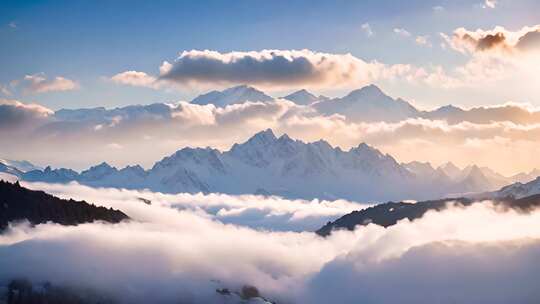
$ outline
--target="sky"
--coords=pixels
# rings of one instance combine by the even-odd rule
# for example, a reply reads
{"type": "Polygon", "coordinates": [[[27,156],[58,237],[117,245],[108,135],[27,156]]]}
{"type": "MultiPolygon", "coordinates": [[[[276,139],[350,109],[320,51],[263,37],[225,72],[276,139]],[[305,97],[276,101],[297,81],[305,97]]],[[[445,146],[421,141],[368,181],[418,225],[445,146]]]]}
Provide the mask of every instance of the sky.
{"type": "Polygon", "coordinates": [[[540,116],[539,79],[540,57],[540,2],[531,0],[413,1],[166,1],[75,1],[0,1],[0,140],[11,143],[2,147],[0,158],[29,160],[43,166],[68,167],[80,170],[105,161],[117,166],[140,164],[147,168],[160,159],[186,146],[215,148],[225,150],[267,128],[303,141],[327,140],[331,145],[348,149],[365,142],[403,162],[428,160],[435,166],[451,161],[461,167],[475,164],[489,167],[508,176],[540,167],[540,116]],[[220,90],[240,84],[251,85],[276,98],[304,88],[316,94],[338,97],[373,83],[393,98],[401,97],[420,110],[431,110],[450,104],[472,110],[460,116],[411,117],[401,120],[363,121],[336,111],[330,114],[278,99],[264,105],[253,103],[223,107],[188,104],[195,96],[213,90],[220,90]],[[103,107],[110,109],[132,105],[155,105],[106,111],[54,112],[59,110],[103,107]]]}
{"type": "MultiPolygon", "coordinates": [[[[0,5],[0,81],[4,97],[38,103],[53,109],[103,106],[108,107],[170,101],[187,100],[215,86],[184,86],[172,88],[152,88],[121,85],[110,80],[114,75],[126,71],[137,71],[156,76],[163,61],[173,62],[182,51],[209,50],[221,53],[259,51],[266,49],[285,50],[304,50],[333,54],[349,54],[366,62],[376,61],[386,65],[410,65],[430,71],[438,67],[449,75],[469,62],[474,54],[458,52],[450,47],[441,34],[450,35],[458,28],[490,30],[500,25],[512,32],[537,24],[540,5],[537,1],[443,1],[251,1],[161,1],[157,4],[146,1],[2,1],[0,5]],[[37,76],[50,82],[60,76],[64,81],[52,89],[24,90],[22,85],[26,76],[37,76]]],[[[339,96],[368,82],[376,83],[392,96],[401,96],[421,108],[429,109],[450,103],[469,107],[481,105],[499,104],[510,101],[540,105],[536,83],[531,80],[507,78],[503,81],[470,87],[463,84],[450,87],[441,84],[407,81],[401,75],[392,79],[380,77],[339,87],[333,85],[311,88],[315,92],[339,96]]],[[[295,89],[280,87],[265,90],[276,97],[295,89]]]]}

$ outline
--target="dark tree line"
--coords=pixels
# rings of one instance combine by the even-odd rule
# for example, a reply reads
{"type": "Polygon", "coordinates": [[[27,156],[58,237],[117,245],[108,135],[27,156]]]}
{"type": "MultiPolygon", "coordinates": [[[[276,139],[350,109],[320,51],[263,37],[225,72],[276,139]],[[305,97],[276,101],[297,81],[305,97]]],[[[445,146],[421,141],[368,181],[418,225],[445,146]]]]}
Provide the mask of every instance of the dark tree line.
{"type": "Polygon", "coordinates": [[[5,230],[10,222],[27,220],[32,224],[38,224],[48,222],[48,221],[64,225],[74,225],[99,220],[113,223],[117,223],[129,217],[121,211],[110,208],[100,207],[90,204],[85,201],[76,201],[72,199],[67,200],[61,199],[41,191],[35,191],[22,187],[18,182],[12,183],[0,181],[0,231],[5,230]]]}
{"type": "MultiPolygon", "coordinates": [[[[439,211],[446,209],[448,202],[454,202],[459,205],[464,206],[468,206],[479,201],[466,198],[455,198],[453,199],[447,199],[424,201],[416,203],[398,202],[390,202],[378,205],[361,210],[352,212],[341,217],[333,222],[329,222],[324,226],[315,232],[321,236],[329,236],[334,229],[341,229],[354,230],[356,226],[365,226],[371,223],[384,227],[388,227],[396,224],[399,220],[406,219],[412,221],[416,219],[422,218],[425,213],[429,211],[439,211]]],[[[534,195],[527,197],[518,199],[510,198],[494,199],[490,201],[499,206],[502,210],[507,209],[512,209],[524,213],[530,212],[536,208],[540,207],[540,195],[534,195]]]]}
{"type": "Polygon", "coordinates": [[[23,279],[11,280],[6,287],[5,294],[0,296],[0,303],[13,304],[112,304],[116,302],[111,299],[103,296],[89,290],[84,290],[55,286],[49,283],[34,285],[29,281],[23,279]]]}

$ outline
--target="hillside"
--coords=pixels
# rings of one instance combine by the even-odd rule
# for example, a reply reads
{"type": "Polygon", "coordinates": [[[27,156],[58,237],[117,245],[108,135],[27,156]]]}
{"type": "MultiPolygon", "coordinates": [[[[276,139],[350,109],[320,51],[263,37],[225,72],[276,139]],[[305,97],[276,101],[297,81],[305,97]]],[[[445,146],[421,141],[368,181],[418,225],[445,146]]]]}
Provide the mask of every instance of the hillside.
{"type": "MultiPolygon", "coordinates": [[[[407,219],[411,221],[421,218],[427,211],[440,211],[448,207],[448,203],[455,203],[463,206],[467,206],[479,201],[467,198],[459,198],[455,199],[449,199],[433,200],[414,203],[400,202],[390,202],[378,205],[361,210],[352,212],[345,215],[333,222],[329,222],[324,226],[315,232],[322,236],[329,236],[333,230],[340,229],[354,230],[358,226],[365,226],[372,223],[386,228],[395,224],[402,219],[407,219]]],[[[508,198],[495,200],[493,202],[501,207],[510,208],[523,212],[527,212],[540,206],[540,195],[534,195],[517,199],[508,198]]]]}
{"type": "Polygon", "coordinates": [[[12,183],[0,181],[0,230],[7,228],[9,222],[27,220],[33,224],[52,222],[64,225],[73,225],[96,221],[103,221],[113,223],[117,223],[130,217],[120,211],[108,208],[95,206],[84,201],[66,200],[58,198],[41,191],[35,191],[22,187],[18,182],[12,183]]]}

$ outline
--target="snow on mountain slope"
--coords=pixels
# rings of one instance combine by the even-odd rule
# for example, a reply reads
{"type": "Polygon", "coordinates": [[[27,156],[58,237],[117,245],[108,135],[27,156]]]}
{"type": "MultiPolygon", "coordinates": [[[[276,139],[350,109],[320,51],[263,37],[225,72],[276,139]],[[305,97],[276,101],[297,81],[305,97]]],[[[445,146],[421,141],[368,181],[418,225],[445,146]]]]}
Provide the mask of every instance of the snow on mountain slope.
{"type": "Polygon", "coordinates": [[[308,91],[304,89],[297,91],[281,98],[289,100],[299,105],[310,105],[316,102],[320,101],[324,101],[330,99],[327,97],[322,95],[317,97],[308,91]]]}
{"type": "Polygon", "coordinates": [[[137,189],[147,189],[168,193],[191,192],[215,192],[235,194],[263,193],[267,195],[278,195],[290,198],[311,198],[332,199],[341,198],[362,201],[376,201],[435,198],[459,191],[485,191],[491,189],[492,185],[486,181],[480,170],[472,170],[469,179],[460,181],[459,187],[440,170],[435,170],[428,164],[414,163],[401,165],[393,157],[363,143],[346,151],[338,147],[333,147],[323,140],[307,143],[292,139],[285,134],[277,138],[271,129],[267,129],[256,134],[243,143],[236,144],[228,151],[223,152],[210,148],[184,148],[169,156],[155,163],[151,169],[145,170],[139,166],[128,166],[120,170],[105,163],[94,166],[80,173],[67,169],[55,169],[35,170],[20,174],[22,179],[32,181],[61,182],[77,181],[85,185],[137,189]]]}
{"type": "Polygon", "coordinates": [[[526,183],[535,179],[536,179],[536,177],[540,176],[540,169],[534,168],[536,169],[534,169],[527,173],[519,173],[510,177],[510,179],[514,182],[526,183]]]}
{"type": "Polygon", "coordinates": [[[506,186],[497,191],[491,193],[492,196],[499,198],[503,198],[508,197],[517,199],[533,195],[540,194],[540,175],[537,178],[527,183],[523,183],[519,182],[506,186]]]}
{"type": "Polygon", "coordinates": [[[491,107],[479,107],[468,109],[464,109],[451,105],[444,106],[432,111],[420,112],[421,117],[434,120],[445,120],[450,123],[453,124],[465,121],[482,124],[489,123],[495,121],[508,121],[520,124],[529,124],[538,123],[540,120],[540,112],[534,111],[530,111],[525,107],[517,105],[508,104],[506,105],[491,107]]]}
{"type": "Polygon", "coordinates": [[[17,176],[21,175],[23,172],[20,170],[10,165],[0,162],[0,172],[1,172],[17,176]]]}
{"type": "Polygon", "coordinates": [[[12,168],[16,168],[18,170],[22,172],[27,172],[32,170],[41,169],[43,169],[40,167],[35,165],[28,161],[24,160],[18,160],[0,159],[0,163],[12,168]]]}
{"type": "Polygon", "coordinates": [[[438,167],[438,169],[442,170],[448,177],[454,180],[457,180],[461,175],[461,169],[451,162],[448,162],[438,167]]]}
{"type": "Polygon", "coordinates": [[[407,102],[399,98],[394,99],[385,94],[375,85],[370,85],[351,92],[346,96],[316,103],[314,106],[319,112],[326,114],[332,114],[336,113],[344,115],[349,119],[355,121],[398,121],[419,116],[419,111],[407,102]]]}
{"type": "Polygon", "coordinates": [[[235,104],[242,103],[247,101],[258,102],[256,101],[266,102],[271,101],[274,99],[263,92],[256,89],[252,87],[244,85],[237,86],[232,87],[222,91],[212,91],[201,95],[192,100],[191,103],[201,105],[212,104],[218,107],[224,107],[231,104],[235,104]]]}
{"type": "Polygon", "coordinates": [[[91,121],[96,122],[107,121],[111,121],[123,119],[130,119],[167,118],[171,117],[171,111],[172,109],[170,105],[163,103],[153,103],[155,104],[143,105],[132,105],[111,109],[106,109],[102,107],[86,109],[61,109],[55,112],[54,117],[60,121],[91,121]]]}

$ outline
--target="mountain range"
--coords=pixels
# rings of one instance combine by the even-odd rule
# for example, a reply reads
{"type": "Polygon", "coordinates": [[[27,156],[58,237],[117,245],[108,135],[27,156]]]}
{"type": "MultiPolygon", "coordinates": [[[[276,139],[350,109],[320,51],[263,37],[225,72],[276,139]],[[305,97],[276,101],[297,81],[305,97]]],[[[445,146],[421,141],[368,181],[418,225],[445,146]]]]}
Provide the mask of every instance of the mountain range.
{"type": "MultiPolygon", "coordinates": [[[[449,105],[428,111],[420,110],[404,99],[390,97],[375,85],[369,85],[352,91],[343,97],[331,98],[322,95],[318,96],[304,89],[299,90],[288,95],[281,97],[298,105],[309,107],[321,115],[339,114],[354,122],[373,122],[377,121],[394,122],[412,118],[421,118],[433,120],[443,120],[453,124],[466,121],[476,123],[489,123],[495,121],[508,121],[520,124],[540,123],[540,112],[529,111],[523,107],[510,104],[493,107],[479,107],[468,109],[463,109],[453,105],[449,105]]],[[[85,109],[60,109],[53,114],[56,121],[79,122],[91,121],[97,123],[143,118],[172,118],[175,105],[163,103],[155,103],[147,105],[133,105],[111,109],[101,107],[85,109]]],[[[215,90],[198,96],[191,101],[192,104],[203,105],[211,104],[217,107],[221,107],[248,102],[261,102],[268,103],[275,102],[277,99],[253,87],[245,85],[240,85],[220,91],[215,90]]]]}
{"type": "MultiPolygon", "coordinates": [[[[117,169],[104,162],[80,172],[65,168],[53,169],[49,167],[24,172],[9,165],[0,165],[0,170],[18,176],[21,180],[55,183],[77,182],[94,187],[111,187],[133,189],[148,189],[165,193],[196,192],[211,193],[277,195],[289,198],[322,199],[346,199],[358,201],[381,201],[410,199],[417,200],[439,198],[471,192],[493,191],[514,181],[485,168],[474,166],[461,169],[450,163],[435,169],[428,163],[413,162],[400,164],[392,157],[364,143],[348,150],[332,146],[324,140],[308,143],[292,139],[286,133],[277,138],[271,128],[256,134],[243,143],[234,144],[230,150],[224,152],[210,148],[184,148],[160,160],[147,170],[138,165],[117,169]]],[[[525,179],[526,173],[518,176],[521,181],[525,179]]]]}

